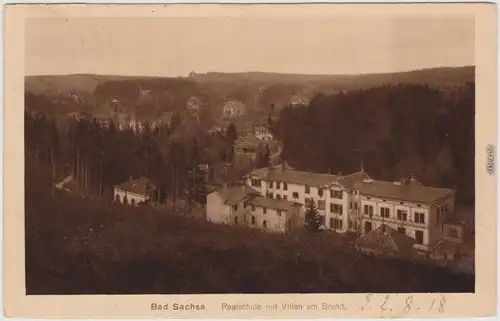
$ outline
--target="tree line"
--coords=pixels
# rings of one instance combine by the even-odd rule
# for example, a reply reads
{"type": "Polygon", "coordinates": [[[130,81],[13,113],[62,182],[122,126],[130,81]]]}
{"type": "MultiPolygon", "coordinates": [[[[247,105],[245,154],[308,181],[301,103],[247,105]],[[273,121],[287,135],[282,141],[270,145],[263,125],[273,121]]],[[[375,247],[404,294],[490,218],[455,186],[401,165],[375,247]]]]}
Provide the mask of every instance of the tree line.
{"type": "Polygon", "coordinates": [[[367,173],[378,179],[395,180],[412,175],[426,185],[456,188],[459,202],[474,204],[474,142],[475,86],[473,82],[445,91],[423,85],[390,85],[330,95],[317,94],[306,107],[285,106],[273,128],[275,133],[284,143],[283,158],[296,167],[315,171],[347,174],[352,172],[359,171],[362,166],[367,173]]]}

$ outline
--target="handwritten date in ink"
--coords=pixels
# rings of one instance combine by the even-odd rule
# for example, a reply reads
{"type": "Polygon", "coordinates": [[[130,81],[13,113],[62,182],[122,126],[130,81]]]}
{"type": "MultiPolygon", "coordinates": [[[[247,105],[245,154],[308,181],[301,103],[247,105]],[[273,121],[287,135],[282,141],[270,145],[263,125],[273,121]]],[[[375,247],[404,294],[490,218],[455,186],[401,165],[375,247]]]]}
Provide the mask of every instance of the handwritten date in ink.
{"type": "Polygon", "coordinates": [[[393,298],[393,295],[385,295],[382,299],[378,300],[373,297],[373,294],[367,294],[364,301],[359,310],[362,311],[374,311],[378,310],[384,312],[390,312],[399,310],[404,313],[409,313],[413,311],[422,311],[427,309],[430,312],[444,313],[445,311],[446,298],[442,295],[438,297],[431,297],[428,299],[421,299],[417,301],[412,295],[403,296],[399,295],[396,295],[397,298],[393,298]]]}

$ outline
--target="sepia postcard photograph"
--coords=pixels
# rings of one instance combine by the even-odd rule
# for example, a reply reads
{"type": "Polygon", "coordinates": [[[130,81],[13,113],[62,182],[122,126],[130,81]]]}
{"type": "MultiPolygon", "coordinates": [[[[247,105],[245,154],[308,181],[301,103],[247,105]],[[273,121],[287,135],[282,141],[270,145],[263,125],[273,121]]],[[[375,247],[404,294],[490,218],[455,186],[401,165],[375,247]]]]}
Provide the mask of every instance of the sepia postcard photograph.
{"type": "Polygon", "coordinates": [[[446,317],[493,316],[496,310],[497,212],[496,190],[497,68],[496,6],[489,4],[465,4],[165,5],[10,5],[5,8],[4,272],[5,314],[11,317],[142,317],[228,317],[309,318],[368,317],[446,317]]]}

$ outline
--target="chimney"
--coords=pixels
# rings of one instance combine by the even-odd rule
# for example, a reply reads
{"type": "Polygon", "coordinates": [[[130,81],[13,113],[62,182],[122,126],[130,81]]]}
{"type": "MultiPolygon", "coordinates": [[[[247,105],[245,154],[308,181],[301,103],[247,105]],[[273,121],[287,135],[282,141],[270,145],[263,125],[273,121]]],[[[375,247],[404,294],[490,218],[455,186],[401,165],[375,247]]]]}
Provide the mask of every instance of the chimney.
{"type": "Polygon", "coordinates": [[[286,170],[286,166],[284,162],[281,164],[281,168],[283,172],[286,170]]]}
{"type": "Polygon", "coordinates": [[[131,175],[129,175],[129,181],[130,183],[133,179],[133,176],[131,175]]]}

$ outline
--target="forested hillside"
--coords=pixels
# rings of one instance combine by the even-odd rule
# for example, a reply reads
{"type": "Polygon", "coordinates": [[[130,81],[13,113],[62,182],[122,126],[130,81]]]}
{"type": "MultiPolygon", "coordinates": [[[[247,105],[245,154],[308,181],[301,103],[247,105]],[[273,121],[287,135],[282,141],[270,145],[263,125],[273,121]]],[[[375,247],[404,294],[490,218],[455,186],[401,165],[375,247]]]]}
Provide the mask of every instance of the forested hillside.
{"type": "Polygon", "coordinates": [[[66,175],[72,175],[79,182],[82,189],[86,194],[103,195],[114,185],[128,180],[130,176],[137,177],[143,175],[149,177],[156,183],[161,192],[156,196],[163,201],[167,197],[174,200],[180,197],[185,197],[184,192],[187,186],[188,171],[193,170],[201,163],[202,149],[208,142],[195,139],[182,142],[173,142],[168,139],[170,135],[179,125],[179,120],[175,120],[171,127],[164,126],[154,129],[148,127],[141,133],[136,133],[131,130],[118,131],[114,123],[108,128],[102,128],[96,121],[86,119],[72,120],[58,126],[54,120],[43,116],[32,116],[26,112],[25,119],[25,143],[26,157],[40,164],[53,168],[59,173],[66,175]]]}
{"type": "Polygon", "coordinates": [[[348,293],[385,292],[389,293],[428,292],[474,292],[474,277],[455,273],[423,263],[388,259],[380,259],[357,252],[336,233],[300,233],[288,236],[274,235],[248,228],[223,226],[175,215],[164,210],[150,207],[129,208],[98,198],[82,198],[53,188],[50,183],[50,168],[38,165],[28,158],[26,170],[25,213],[26,234],[26,294],[179,294],[202,293],[348,293]]]}
{"type": "Polygon", "coordinates": [[[474,140],[475,88],[473,83],[469,83],[446,92],[428,86],[410,85],[384,86],[332,95],[316,94],[308,107],[300,108],[289,106],[283,109],[275,127],[276,134],[284,141],[284,158],[290,163],[300,168],[323,172],[348,173],[360,170],[362,159],[366,171],[377,179],[396,180],[412,174],[423,183],[435,186],[456,188],[458,192],[457,202],[471,204],[474,200],[474,140]]]}
{"type": "MultiPolygon", "coordinates": [[[[138,119],[156,117],[160,111],[176,111],[184,109],[187,99],[192,96],[199,96],[205,106],[203,110],[216,117],[220,117],[222,106],[228,101],[235,100],[240,101],[249,107],[250,113],[258,117],[273,104],[280,110],[294,94],[309,97],[318,92],[329,94],[381,86],[385,84],[395,85],[404,84],[428,85],[434,88],[445,90],[474,81],[475,68],[471,66],[453,68],[435,68],[396,73],[349,75],[310,75],[282,74],[261,72],[192,74],[188,77],[148,77],[89,75],[32,76],[25,79],[25,91],[27,95],[45,97],[51,99],[56,98],[64,102],[61,108],[84,110],[95,113],[109,114],[117,110],[135,115],[138,119]],[[119,106],[109,107],[109,102],[114,99],[119,100],[119,106]],[[143,90],[149,91],[147,95],[141,96],[143,90]],[[76,94],[80,99],[73,99],[76,94]]],[[[29,104],[28,108],[37,107],[29,104]]]]}

